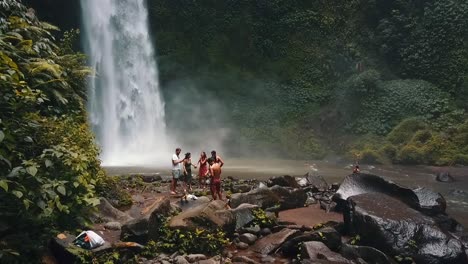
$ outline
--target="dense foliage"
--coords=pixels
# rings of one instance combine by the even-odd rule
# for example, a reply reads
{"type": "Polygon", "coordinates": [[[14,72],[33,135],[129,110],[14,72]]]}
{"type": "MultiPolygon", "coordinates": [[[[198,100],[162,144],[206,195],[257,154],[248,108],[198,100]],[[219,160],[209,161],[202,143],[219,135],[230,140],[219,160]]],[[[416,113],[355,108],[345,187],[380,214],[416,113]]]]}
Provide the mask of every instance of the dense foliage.
{"type": "MultiPolygon", "coordinates": [[[[154,37],[167,112],[168,126],[176,137],[187,137],[186,131],[205,133],[208,126],[217,138],[225,139],[227,150],[236,155],[269,155],[299,159],[320,158],[330,152],[346,153],[360,141],[377,136],[384,137],[405,118],[419,117],[438,133],[450,133],[466,119],[465,111],[468,107],[467,58],[468,3],[464,0],[409,0],[353,0],[349,1],[257,0],[198,1],[184,0],[147,0],[150,13],[150,26],[154,37]]],[[[76,10],[79,0],[74,0],[64,6],[63,1],[49,0],[45,3],[29,0],[29,4],[39,8],[39,15],[65,26],[79,24],[76,10]]]]}
{"type": "MultiPolygon", "coordinates": [[[[399,1],[369,0],[337,1],[260,0],[224,1],[149,0],[151,27],[154,32],[163,86],[169,110],[181,104],[180,95],[190,86],[190,94],[204,94],[203,98],[215,99],[220,105],[215,111],[220,118],[211,119],[212,103],[200,111],[208,113],[199,117],[212,127],[232,127],[228,142],[234,154],[244,155],[248,152],[277,155],[288,158],[321,158],[330,150],[346,151],[354,141],[369,133],[384,136],[404,119],[410,117],[421,117],[436,131],[451,129],[464,122],[467,105],[467,52],[468,4],[463,0],[399,1]]],[[[181,120],[169,111],[169,126],[173,125],[170,120],[181,120]]],[[[190,97],[182,97],[184,102],[199,101],[190,97]]],[[[197,129],[197,124],[188,122],[187,127],[197,129]]]]}
{"type": "Polygon", "coordinates": [[[98,151],[88,125],[84,102],[86,94],[86,78],[93,72],[85,66],[85,56],[70,50],[72,40],[77,31],[72,31],[64,34],[62,41],[56,41],[50,32],[59,30],[52,25],[39,21],[32,12],[16,0],[1,0],[0,5],[0,208],[0,262],[12,262],[16,261],[26,263],[28,258],[38,261],[37,251],[50,236],[49,232],[56,228],[76,228],[86,222],[87,212],[100,201],[96,196],[95,187],[104,175],[97,158],[98,151]]]}

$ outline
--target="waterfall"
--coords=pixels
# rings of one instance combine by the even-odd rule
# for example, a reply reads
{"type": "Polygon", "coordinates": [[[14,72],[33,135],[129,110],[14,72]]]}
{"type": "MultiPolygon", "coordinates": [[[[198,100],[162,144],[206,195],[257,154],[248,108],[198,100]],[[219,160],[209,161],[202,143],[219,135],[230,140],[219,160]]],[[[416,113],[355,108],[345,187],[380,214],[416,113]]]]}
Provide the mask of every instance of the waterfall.
{"type": "Polygon", "coordinates": [[[101,156],[104,165],[155,165],[167,163],[169,155],[167,140],[163,99],[159,89],[157,65],[156,65],[154,49],[149,36],[148,13],[145,0],[81,0],[82,18],[84,29],[83,40],[90,64],[96,71],[96,76],[89,81],[88,106],[89,118],[102,151],[101,156]]]}

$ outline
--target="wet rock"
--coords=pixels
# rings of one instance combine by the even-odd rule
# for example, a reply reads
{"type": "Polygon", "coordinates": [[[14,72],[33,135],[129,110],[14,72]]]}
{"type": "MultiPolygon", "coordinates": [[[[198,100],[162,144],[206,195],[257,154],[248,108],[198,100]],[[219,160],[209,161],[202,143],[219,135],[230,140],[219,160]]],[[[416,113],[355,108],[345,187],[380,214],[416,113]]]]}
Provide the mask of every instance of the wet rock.
{"type": "Polygon", "coordinates": [[[237,193],[232,195],[231,202],[231,208],[235,208],[244,203],[256,205],[264,209],[274,206],[280,202],[280,197],[268,188],[258,188],[246,193],[237,193]]]}
{"type": "Polygon", "coordinates": [[[235,217],[231,210],[224,210],[226,204],[224,201],[214,200],[208,204],[204,204],[180,213],[172,218],[169,223],[169,227],[173,229],[186,229],[193,230],[197,228],[202,228],[211,229],[220,228],[229,233],[233,233],[235,229],[236,221],[235,217]]]}
{"type": "Polygon", "coordinates": [[[306,185],[307,187],[309,183],[305,177],[300,177],[302,178],[297,177],[296,180],[297,184],[302,188],[306,187],[306,185]]]}
{"type": "Polygon", "coordinates": [[[413,191],[416,195],[418,199],[419,203],[419,209],[427,214],[432,215],[443,213],[445,212],[446,208],[446,201],[442,195],[426,188],[415,188],[417,189],[413,189],[413,191]]]}
{"type": "Polygon", "coordinates": [[[162,177],[158,174],[160,173],[156,173],[152,174],[142,174],[141,176],[143,181],[149,183],[157,181],[162,181],[162,177]]]}
{"type": "Polygon", "coordinates": [[[179,256],[175,257],[175,258],[173,263],[178,264],[189,264],[189,262],[182,256],[179,256]]]}
{"type": "Polygon", "coordinates": [[[236,185],[233,185],[231,189],[232,191],[232,193],[244,193],[248,192],[252,190],[252,186],[248,184],[240,184],[236,185]]]}
{"type": "Polygon", "coordinates": [[[333,228],[329,227],[325,227],[318,230],[310,232],[305,232],[288,240],[281,246],[280,250],[284,256],[295,257],[299,253],[300,249],[299,247],[300,243],[310,241],[316,241],[323,242],[329,249],[334,250],[338,250],[341,246],[342,242],[341,241],[341,235],[333,228]]]}
{"type": "Polygon", "coordinates": [[[339,183],[332,183],[332,186],[331,184],[330,188],[332,191],[337,191],[339,189],[340,185],[339,183]]]}
{"type": "Polygon", "coordinates": [[[293,177],[289,175],[285,175],[281,176],[275,177],[270,178],[267,182],[267,186],[270,187],[277,185],[279,186],[286,187],[296,188],[300,188],[300,186],[296,181],[295,177],[293,177]]]}
{"type": "Polygon", "coordinates": [[[243,234],[244,233],[250,233],[255,235],[259,234],[261,230],[260,227],[261,226],[256,225],[254,226],[241,228],[239,231],[239,232],[243,234]]]}
{"type": "Polygon", "coordinates": [[[334,202],[326,202],[321,200],[319,201],[320,205],[320,208],[326,211],[327,213],[331,211],[334,211],[337,204],[334,202]]]}
{"type": "Polygon", "coordinates": [[[257,236],[253,234],[249,233],[245,233],[241,235],[240,235],[239,239],[240,241],[245,243],[249,245],[253,245],[257,239],[257,236]]]}
{"type": "Polygon", "coordinates": [[[273,263],[277,260],[275,258],[271,256],[265,255],[266,256],[262,256],[261,261],[263,263],[273,263]]]}
{"type": "Polygon", "coordinates": [[[235,244],[236,246],[236,248],[243,250],[248,248],[249,246],[248,244],[243,242],[240,242],[235,244]]]}
{"type": "Polygon", "coordinates": [[[308,180],[309,185],[313,186],[316,190],[324,190],[328,189],[328,184],[322,176],[313,174],[312,173],[308,173],[303,176],[308,180]]]}
{"type": "Polygon", "coordinates": [[[238,230],[244,227],[255,219],[253,212],[255,210],[259,208],[257,205],[247,204],[241,204],[234,209],[230,209],[235,219],[235,230],[238,230]]]}
{"type": "Polygon", "coordinates": [[[436,180],[440,182],[450,183],[455,181],[453,177],[451,176],[449,172],[445,171],[446,172],[438,172],[436,176],[436,180]]]}
{"type": "Polygon", "coordinates": [[[257,264],[260,263],[256,261],[249,258],[245,256],[234,256],[232,259],[233,262],[237,262],[251,264],[257,264]]]}
{"type": "Polygon", "coordinates": [[[274,186],[270,188],[270,189],[273,193],[279,197],[281,201],[280,205],[280,209],[283,210],[292,209],[297,208],[304,207],[305,201],[307,200],[307,196],[306,192],[302,189],[295,189],[284,187],[278,186],[274,186]]]}
{"type": "Polygon", "coordinates": [[[105,224],[104,223],[104,228],[111,230],[121,230],[121,224],[118,222],[109,222],[105,224]]]}
{"type": "Polygon", "coordinates": [[[157,240],[157,231],[161,224],[162,224],[161,217],[168,216],[171,212],[172,207],[171,207],[169,198],[165,197],[161,197],[157,199],[153,203],[142,211],[142,215],[138,218],[129,221],[122,226],[121,239],[125,241],[133,241],[141,243],[145,243],[149,239],[157,240]]]}
{"type": "Polygon", "coordinates": [[[324,244],[322,242],[314,241],[310,241],[304,243],[301,248],[301,255],[305,258],[311,259],[312,263],[316,262],[315,263],[321,263],[320,261],[326,260],[335,263],[347,263],[352,264],[352,262],[343,257],[339,254],[332,251],[324,244]]]}
{"type": "Polygon", "coordinates": [[[368,263],[379,264],[393,264],[393,262],[388,258],[386,254],[379,250],[372,247],[343,244],[340,250],[341,255],[346,258],[354,260],[361,259],[368,263]]]}
{"type": "Polygon", "coordinates": [[[128,222],[129,221],[133,219],[132,217],[125,213],[119,210],[112,206],[110,202],[105,198],[100,197],[100,203],[97,207],[97,212],[95,216],[106,222],[112,222],[116,221],[122,223],[128,222]]]}
{"type": "MultiPolygon", "coordinates": [[[[198,261],[197,264],[219,264],[223,262],[221,262],[219,257],[214,257],[209,259],[198,261]]],[[[228,261],[227,263],[229,263],[228,261]]]]}
{"type": "Polygon", "coordinates": [[[186,255],[186,260],[191,263],[196,262],[198,261],[207,259],[208,258],[204,255],[202,254],[191,254],[187,256],[186,255]]]}
{"type": "Polygon", "coordinates": [[[260,239],[256,242],[252,249],[253,251],[264,255],[268,255],[274,251],[286,241],[291,238],[301,233],[299,232],[301,231],[288,229],[284,229],[276,233],[271,234],[260,239]]]}
{"type": "Polygon", "coordinates": [[[87,250],[78,247],[72,244],[73,241],[76,237],[70,234],[62,233],[51,239],[49,243],[49,248],[51,252],[57,260],[58,263],[75,263],[79,258],[80,254],[86,254],[87,250]]]}
{"type": "Polygon", "coordinates": [[[361,244],[372,246],[390,255],[412,256],[416,263],[466,263],[467,260],[462,243],[447,232],[442,231],[433,219],[411,208],[406,204],[401,201],[386,195],[377,193],[367,193],[350,197],[344,215],[345,224],[351,235],[355,234],[359,234],[361,244]]]}
{"type": "Polygon", "coordinates": [[[262,228],[260,231],[260,235],[265,236],[266,236],[272,233],[271,229],[267,228],[262,228]]]}
{"type": "Polygon", "coordinates": [[[424,189],[416,191],[401,186],[385,178],[370,174],[360,173],[358,174],[351,174],[346,177],[338,190],[333,197],[333,199],[338,205],[340,209],[346,206],[346,201],[349,197],[366,193],[380,193],[400,200],[415,209],[430,214],[442,213],[445,208],[445,200],[440,194],[434,193],[428,189],[424,189]]]}

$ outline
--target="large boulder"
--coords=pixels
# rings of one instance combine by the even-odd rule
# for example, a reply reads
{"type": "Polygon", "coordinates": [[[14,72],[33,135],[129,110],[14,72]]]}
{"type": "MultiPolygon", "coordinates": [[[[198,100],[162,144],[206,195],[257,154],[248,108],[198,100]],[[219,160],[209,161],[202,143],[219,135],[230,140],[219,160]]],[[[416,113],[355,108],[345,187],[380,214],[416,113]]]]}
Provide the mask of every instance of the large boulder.
{"type": "Polygon", "coordinates": [[[97,207],[97,211],[95,214],[96,217],[105,222],[115,222],[124,223],[129,221],[133,219],[133,218],[126,213],[123,212],[119,210],[112,206],[110,202],[105,198],[100,197],[100,203],[97,207]]]}
{"type": "Polygon", "coordinates": [[[303,189],[291,188],[278,186],[274,186],[269,189],[275,194],[275,195],[279,197],[281,202],[280,207],[281,210],[284,210],[297,208],[304,207],[307,199],[308,197],[306,193],[303,189]]]}
{"type": "Polygon", "coordinates": [[[346,204],[346,201],[349,197],[367,193],[379,193],[399,199],[414,209],[430,214],[445,213],[446,203],[444,198],[439,194],[427,189],[419,189],[413,190],[399,185],[385,178],[370,174],[358,173],[360,174],[352,174],[347,176],[333,197],[333,200],[338,203],[339,208],[343,208],[346,204]]]}
{"type": "Polygon", "coordinates": [[[255,245],[252,248],[253,251],[260,254],[265,255],[267,255],[273,252],[280,247],[283,243],[291,238],[300,234],[299,230],[285,228],[280,231],[276,233],[271,234],[260,239],[256,241],[255,245]]]}
{"type": "Polygon", "coordinates": [[[326,245],[321,242],[317,241],[310,241],[304,243],[301,248],[301,256],[312,261],[311,263],[327,263],[321,261],[329,261],[328,263],[341,264],[352,264],[353,262],[343,257],[339,254],[330,250],[326,245]]]}
{"type": "Polygon", "coordinates": [[[270,208],[275,208],[278,210],[283,210],[296,208],[300,207],[304,207],[305,203],[308,198],[306,192],[302,189],[286,187],[276,185],[269,188],[264,187],[255,189],[247,193],[243,193],[233,194],[231,201],[231,207],[235,208],[236,207],[243,203],[246,203],[256,205],[264,209],[270,208]]]}
{"type": "Polygon", "coordinates": [[[436,215],[434,214],[444,213],[446,209],[446,201],[441,194],[433,192],[433,191],[426,188],[421,187],[421,188],[412,189],[418,199],[418,209],[423,212],[430,215],[436,215]]]}
{"type": "Polygon", "coordinates": [[[169,216],[172,209],[169,198],[167,197],[159,197],[149,206],[143,210],[140,217],[129,221],[124,224],[121,229],[121,239],[125,241],[133,241],[141,243],[144,243],[149,240],[158,238],[154,236],[156,236],[158,228],[163,224],[163,218],[169,216]]]}
{"type": "Polygon", "coordinates": [[[446,172],[438,172],[436,176],[436,180],[440,182],[450,183],[455,181],[453,177],[451,176],[449,172],[445,171],[446,172]]]}
{"type": "Polygon", "coordinates": [[[468,263],[464,247],[460,241],[447,232],[439,228],[433,219],[410,207],[402,201],[384,194],[374,193],[363,193],[365,194],[356,195],[349,198],[344,214],[345,224],[351,235],[358,234],[362,244],[374,247],[382,251],[391,256],[411,256],[416,263],[426,263],[430,264],[443,263],[468,263]]]}
{"type": "Polygon", "coordinates": [[[286,187],[296,188],[300,188],[300,186],[297,182],[295,178],[289,175],[282,175],[284,176],[279,176],[270,178],[267,182],[267,186],[270,187],[277,185],[279,186],[286,187]]]}
{"type": "Polygon", "coordinates": [[[253,213],[256,209],[260,209],[257,205],[247,204],[241,204],[241,205],[235,208],[236,209],[231,209],[231,211],[235,219],[235,230],[238,230],[244,227],[255,219],[254,213],[253,213]]]}
{"type": "Polygon", "coordinates": [[[303,176],[307,179],[308,185],[312,186],[315,191],[321,190],[322,191],[327,190],[328,188],[328,184],[325,179],[321,176],[316,174],[310,173],[308,173],[303,176]]]}
{"type": "Polygon", "coordinates": [[[209,203],[201,205],[182,212],[170,219],[169,226],[172,230],[173,229],[195,230],[197,228],[204,228],[211,229],[220,228],[229,233],[233,233],[235,229],[236,224],[236,220],[231,210],[225,210],[226,202],[219,200],[214,200],[209,203]]]}
{"type": "Polygon", "coordinates": [[[262,187],[263,188],[258,188],[246,193],[237,193],[232,195],[231,200],[231,207],[234,208],[244,203],[256,205],[264,209],[272,207],[280,203],[280,197],[268,188],[262,187]]]}
{"type": "Polygon", "coordinates": [[[70,234],[62,233],[53,238],[49,242],[49,249],[56,259],[58,263],[74,263],[78,260],[80,255],[87,253],[87,250],[73,245],[73,241],[74,241],[76,237],[70,234]]]}
{"type": "Polygon", "coordinates": [[[360,246],[345,244],[344,243],[340,250],[341,255],[349,259],[356,260],[360,258],[368,263],[377,264],[393,264],[393,262],[386,254],[379,250],[375,248],[366,246],[360,246]]]}
{"type": "Polygon", "coordinates": [[[341,235],[333,228],[329,227],[325,227],[315,231],[305,232],[290,239],[283,244],[280,249],[284,256],[293,257],[297,255],[300,251],[299,245],[304,242],[311,241],[318,241],[324,243],[329,249],[337,251],[342,245],[341,239],[341,235]]]}

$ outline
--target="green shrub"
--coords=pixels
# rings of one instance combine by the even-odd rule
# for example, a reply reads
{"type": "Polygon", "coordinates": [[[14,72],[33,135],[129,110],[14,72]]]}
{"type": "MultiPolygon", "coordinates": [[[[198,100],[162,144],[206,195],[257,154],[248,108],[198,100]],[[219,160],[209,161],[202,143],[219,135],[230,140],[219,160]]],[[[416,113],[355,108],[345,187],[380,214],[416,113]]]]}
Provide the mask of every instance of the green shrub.
{"type": "Polygon", "coordinates": [[[98,181],[96,187],[96,191],[99,196],[107,198],[110,201],[115,201],[118,203],[113,205],[117,207],[121,207],[131,205],[133,201],[131,195],[122,188],[121,181],[122,181],[121,177],[115,176],[107,176],[105,177],[101,177],[98,181]]]}
{"type": "Polygon", "coordinates": [[[403,144],[409,141],[413,138],[414,133],[418,130],[425,129],[427,126],[421,119],[417,118],[409,118],[404,120],[395,127],[386,137],[388,141],[394,144],[403,144]]]}
{"type": "Polygon", "coordinates": [[[6,233],[20,229],[23,238],[8,240],[4,237],[0,238],[1,248],[11,249],[19,254],[14,262],[26,263],[39,259],[38,254],[55,229],[76,228],[86,224],[86,218],[91,209],[99,202],[95,189],[98,180],[105,176],[98,158],[99,151],[96,145],[88,123],[85,108],[86,80],[92,72],[85,65],[85,58],[82,54],[71,52],[55,41],[51,33],[56,27],[40,21],[19,2],[14,0],[5,0],[0,6],[0,115],[0,217],[6,224],[6,233]]]}
{"type": "Polygon", "coordinates": [[[390,131],[404,119],[411,117],[419,118],[424,121],[436,121],[438,117],[448,114],[454,111],[449,94],[428,82],[417,80],[393,80],[389,81],[378,82],[377,94],[370,95],[358,107],[359,111],[354,113],[347,127],[351,131],[356,134],[373,133],[381,135],[385,135],[390,131]]]}
{"type": "Polygon", "coordinates": [[[456,154],[454,157],[454,163],[459,165],[463,165],[467,166],[468,164],[468,154],[456,154]]]}
{"type": "Polygon", "coordinates": [[[251,226],[259,225],[261,228],[270,228],[274,226],[275,225],[275,221],[266,214],[265,211],[260,208],[259,209],[255,209],[253,212],[254,220],[253,220],[248,224],[251,226]]]}
{"type": "Polygon", "coordinates": [[[432,134],[430,130],[425,129],[425,130],[416,131],[416,132],[411,140],[414,143],[424,144],[428,142],[432,137],[432,134]]]}
{"type": "Polygon", "coordinates": [[[409,165],[420,164],[424,163],[424,156],[420,149],[417,147],[413,145],[406,145],[399,150],[397,154],[397,159],[398,163],[409,165]]]}
{"type": "Polygon", "coordinates": [[[398,149],[393,145],[388,143],[384,145],[380,150],[381,153],[386,156],[389,160],[394,161],[396,157],[398,149]]]}
{"type": "Polygon", "coordinates": [[[170,229],[168,225],[168,220],[162,217],[158,220],[161,222],[157,231],[158,241],[149,241],[142,252],[142,256],[149,257],[153,257],[162,252],[169,253],[179,252],[184,253],[197,253],[211,255],[216,255],[221,253],[226,246],[230,243],[228,238],[226,238],[226,233],[221,230],[196,229],[194,230],[170,229]]]}
{"type": "Polygon", "coordinates": [[[380,153],[378,153],[378,151],[371,149],[368,148],[363,150],[360,153],[360,161],[361,163],[370,164],[381,164],[383,163],[383,159],[380,153]]]}

